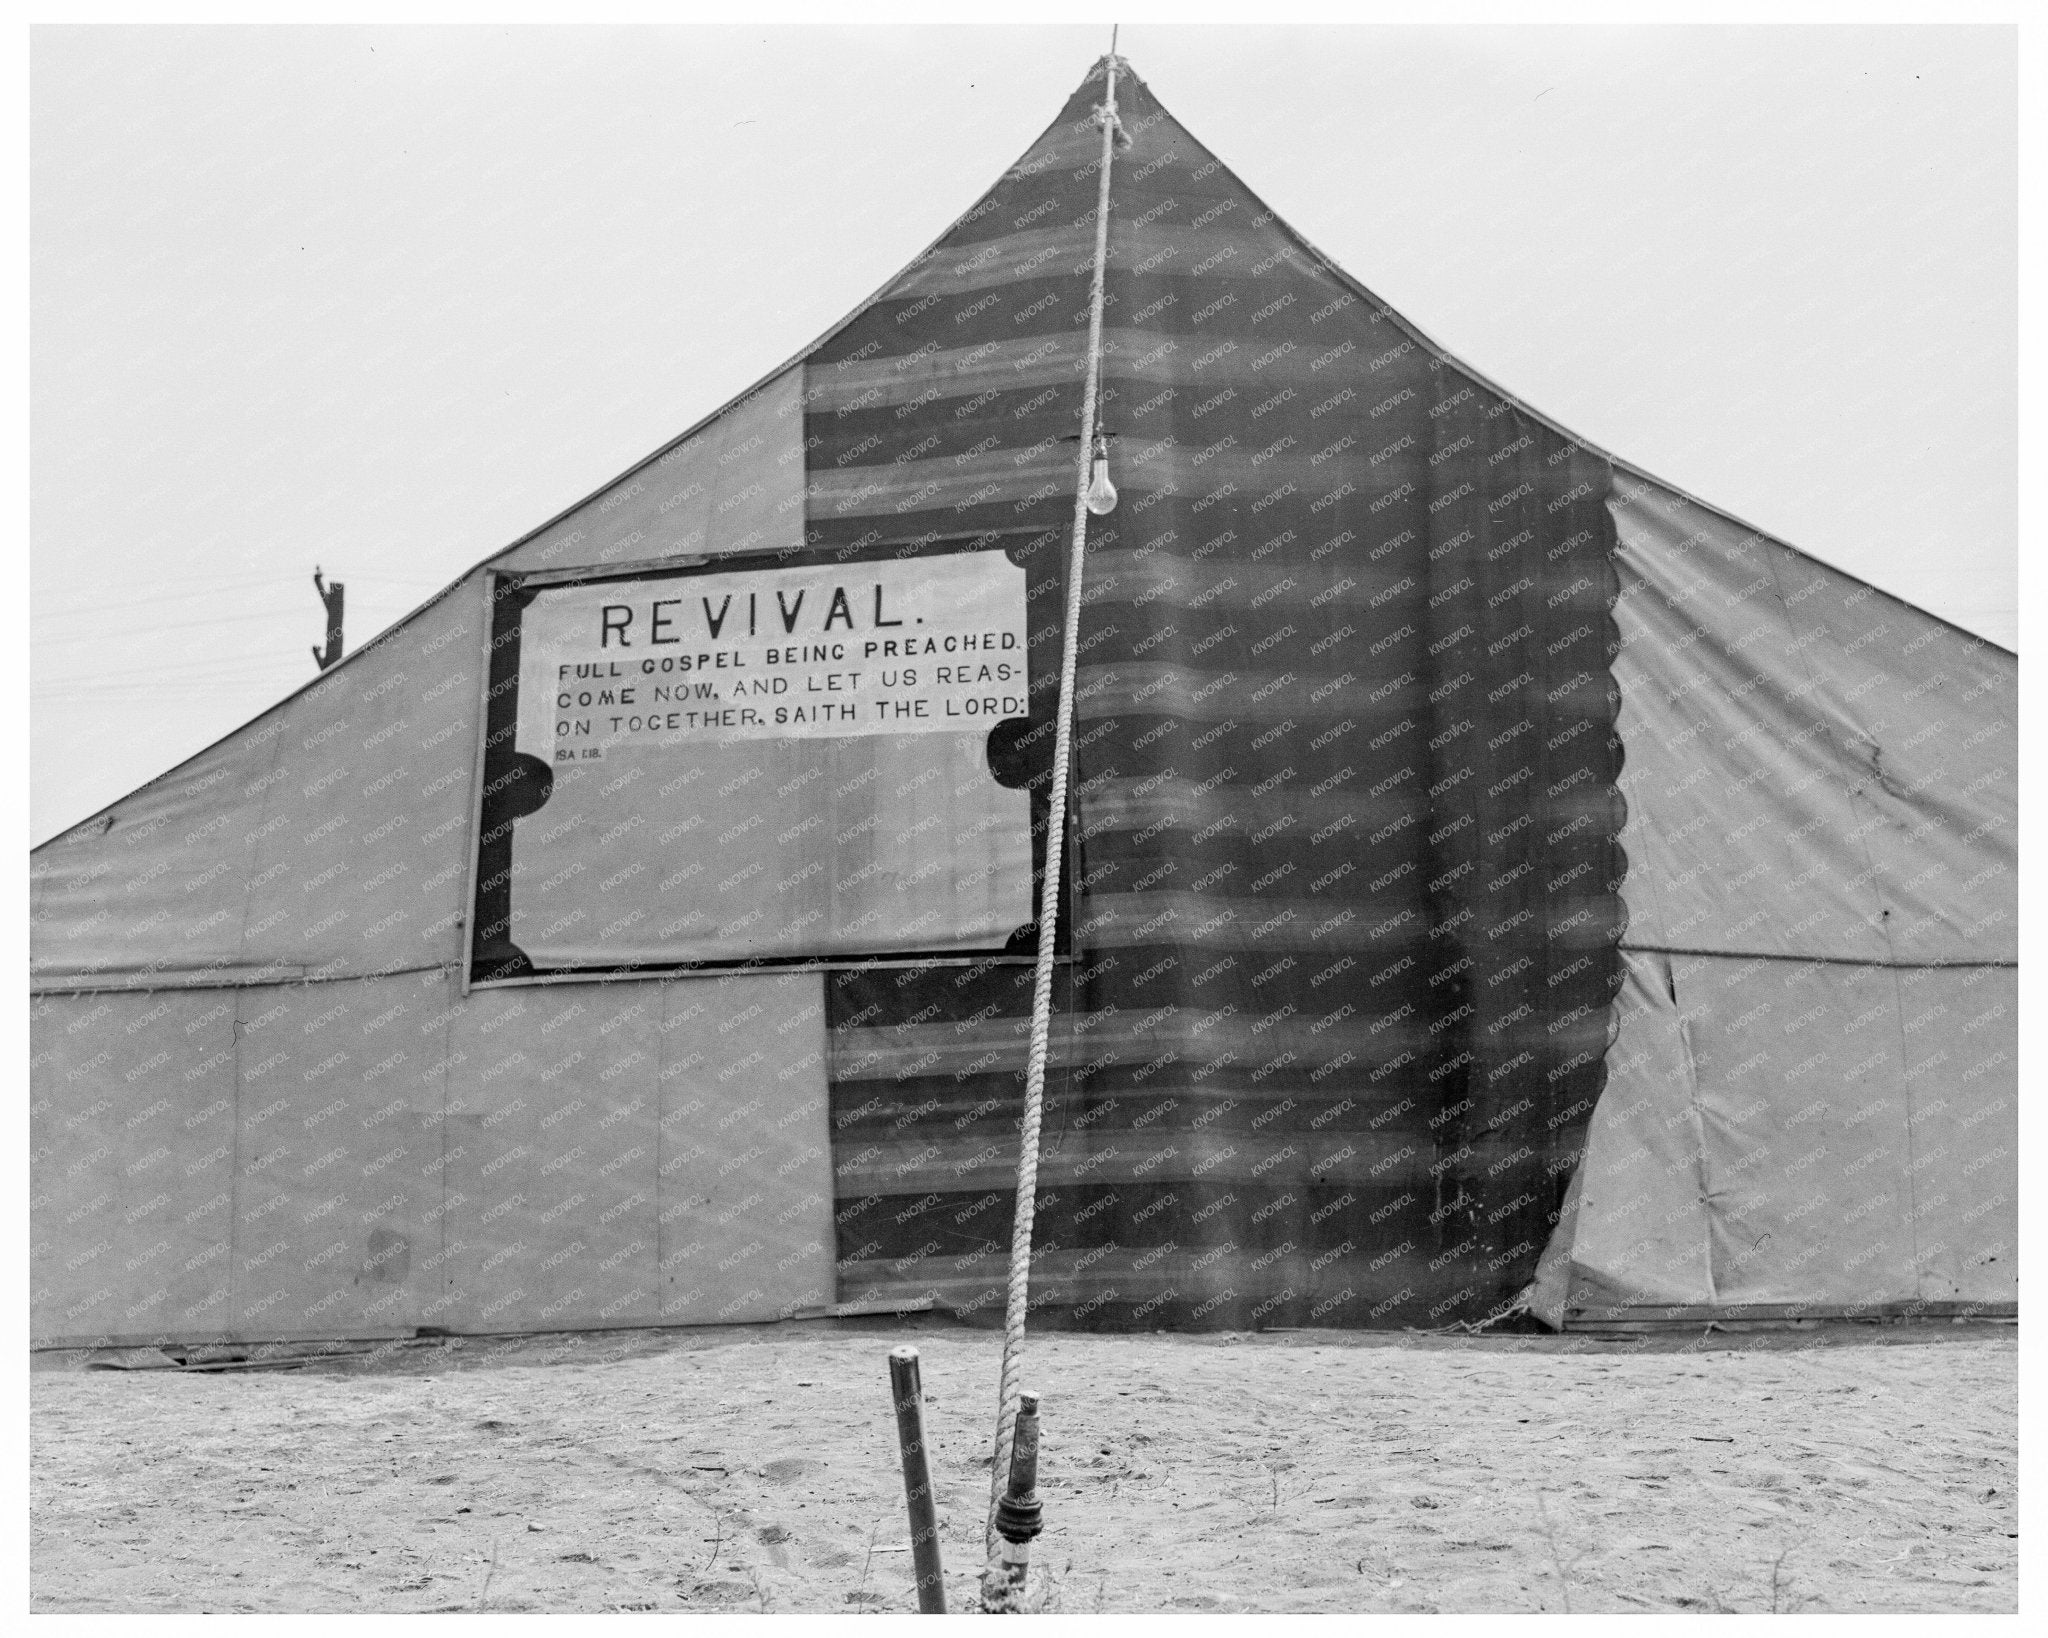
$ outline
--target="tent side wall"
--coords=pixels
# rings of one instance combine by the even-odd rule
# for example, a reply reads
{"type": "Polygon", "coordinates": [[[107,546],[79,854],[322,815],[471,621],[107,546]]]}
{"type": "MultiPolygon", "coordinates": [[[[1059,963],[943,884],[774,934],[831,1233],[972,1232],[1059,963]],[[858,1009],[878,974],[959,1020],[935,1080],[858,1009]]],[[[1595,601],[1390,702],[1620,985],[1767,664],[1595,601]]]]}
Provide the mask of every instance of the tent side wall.
{"type": "Polygon", "coordinates": [[[1568,1220],[1545,1255],[1535,1306],[1552,1323],[1593,1323],[1698,1310],[1831,1312],[2008,1308],[2017,1301],[2016,664],[2014,657],[1655,484],[1625,478],[1614,492],[1623,591],[1618,603],[1629,914],[1619,1032],[1568,1220]]]}
{"type": "MultiPolygon", "coordinates": [[[[831,1301],[834,1282],[821,990],[815,974],[459,995],[486,642],[484,570],[478,569],[257,720],[35,851],[32,857],[32,1330],[39,1346],[99,1341],[385,1334],[421,1326],[491,1330],[766,1317],[831,1301]],[[773,1011],[777,1027],[739,1053],[716,1022],[773,1011]],[[741,1059],[760,1081],[742,1098],[720,1073],[741,1059]]],[[[501,556],[500,566],[595,565],[776,546],[801,533],[802,454],[792,371],[501,556]]]]}
{"type": "Polygon", "coordinates": [[[31,1343],[38,1347],[409,1334],[418,1327],[494,1332],[771,1319],[833,1302],[834,1281],[822,994],[818,974],[780,974],[458,993],[452,974],[428,972],[312,983],[40,996],[31,1004],[34,1060],[31,1343]]]}
{"type": "MultiPolygon", "coordinates": [[[[834,1274],[821,986],[816,974],[459,994],[485,654],[485,584],[479,569],[262,717],[32,855],[32,1329],[40,1346],[96,1341],[382,1334],[424,1325],[487,1330],[767,1317],[832,1301],[834,1274]],[[776,1025],[738,1051],[722,1020],[771,1014],[776,1025]]],[[[610,564],[666,555],[754,549],[801,533],[802,464],[790,374],[513,549],[505,562],[610,564]]]]}

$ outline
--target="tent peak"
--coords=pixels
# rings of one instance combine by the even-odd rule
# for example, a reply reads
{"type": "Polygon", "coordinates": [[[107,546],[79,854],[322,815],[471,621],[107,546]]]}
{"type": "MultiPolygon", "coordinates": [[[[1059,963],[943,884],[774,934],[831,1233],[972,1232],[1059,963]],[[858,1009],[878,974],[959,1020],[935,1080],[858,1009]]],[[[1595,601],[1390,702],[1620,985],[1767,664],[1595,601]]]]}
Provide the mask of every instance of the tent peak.
{"type": "Polygon", "coordinates": [[[1105,80],[1109,66],[1114,63],[1120,78],[1139,80],[1127,57],[1112,52],[1105,54],[1094,62],[1082,82],[1083,86],[1105,80]]]}

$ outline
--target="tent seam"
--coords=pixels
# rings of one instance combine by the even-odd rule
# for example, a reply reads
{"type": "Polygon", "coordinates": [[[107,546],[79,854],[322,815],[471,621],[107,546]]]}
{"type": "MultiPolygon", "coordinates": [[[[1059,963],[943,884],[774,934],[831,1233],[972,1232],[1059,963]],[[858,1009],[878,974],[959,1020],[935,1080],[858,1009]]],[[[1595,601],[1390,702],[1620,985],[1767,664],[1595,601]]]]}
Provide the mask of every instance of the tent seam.
{"type": "Polygon", "coordinates": [[[1925,1296],[1918,1224],[1918,1214],[1913,1078],[1908,1062],[1905,1031],[1903,981],[1895,970],[1893,976],[1895,1014],[1899,1031],[1900,1055],[1900,1085],[1905,1104],[1904,1125],[1907,1151],[1906,1182],[1908,1205],[1905,1222],[1909,1237],[1913,1293],[1916,1299],[1925,1296]]]}
{"type": "MultiPolygon", "coordinates": [[[[1853,781],[1849,769],[1850,756],[1822,706],[1821,684],[1805,647],[1797,642],[1798,635],[1790,616],[1790,606],[1784,594],[1777,560],[1766,556],[1773,589],[1783,613],[1789,648],[1798,655],[1799,666],[1807,681],[1807,699],[1813,704],[1815,718],[1834,754],[1846,801],[1852,805],[1860,798],[1862,787],[1853,781]]],[[[1890,910],[1884,903],[1883,885],[1866,835],[1856,836],[1867,870],[1873,902],[1879,912],[1875,925],[1894,961],[1885,965],[1896,964],[1897,949],[1890,927],[1890,910]]],[[[1826,631],[1825,627],[1816,622],[1815,629],[1826,631]]]]}
{"type": "Polygon", "coordinates": [[[1715,1211],[1707,1168],[1707,1135],[1705,1117],[1700,1101],[1699,1075],[1686,1015],[1676,996],[1675,974],[1668,954],[1664,959],[1664,978],[1674,1006],[1674,1025],[1684,1060],[1687,1084],[1687,1105],[1695,1134],[1695,1167],[1703,1233],[1703,1267],[1705,1284],[1710,1304],[1720,1306],[1721,1298],[1715,1275],[1713,1219],[1715,1211]]]}
{"type": "Polygon", "coordinates": [[[1668,946],[1649,943],[1625,942],[1619,947],[1624,950],[1671,955],[1737,960],[1765,960],[1862,967],[1880,970],[1977,970],[2016,969],[2020,963],[2015,959],[1939,961],[1875,960],[1865,958],[1792,952],[1748,951],[1668,946]]]}
{"type": "Polygon", "coordinates": [[[113,983],[89,986],[30,985],[30,996],[86,996],[102,994],[200,993],[208,991],[242,991],[312,985],[318,983],[366,982],[391,977],[450,970],[455,963],[433,962],[422,965],[330,974],[279,974],[253,981],[191,984],[139,983],[113,983]]]}

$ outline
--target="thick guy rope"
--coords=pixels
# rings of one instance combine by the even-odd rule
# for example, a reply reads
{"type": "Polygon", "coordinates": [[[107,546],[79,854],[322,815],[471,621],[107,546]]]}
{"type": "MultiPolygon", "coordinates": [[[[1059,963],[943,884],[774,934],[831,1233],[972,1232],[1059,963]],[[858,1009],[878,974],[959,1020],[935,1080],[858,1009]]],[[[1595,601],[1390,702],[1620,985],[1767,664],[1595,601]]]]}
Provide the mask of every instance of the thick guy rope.
{"type": "Polygon", "coordinates": [[[1043,876],[1037,930],[1034,992],[1008,1281],[1005,1334],[999,1393],[999,1412],[986,1539],[993,1554],[995,1507],[1006,1485],[1016,1420],[1029,1281],[1038,1159],[1067,808],[1071,735],[1088,511],[1086,501],[1094,442],[1103,322],[1111,169],[1114,140],[1120,129],[1116,111],[1117,57],[1107,57],[1106,101],[1094,112],[1102,137],[1088,344],[1072,530],[1043,876]]]}

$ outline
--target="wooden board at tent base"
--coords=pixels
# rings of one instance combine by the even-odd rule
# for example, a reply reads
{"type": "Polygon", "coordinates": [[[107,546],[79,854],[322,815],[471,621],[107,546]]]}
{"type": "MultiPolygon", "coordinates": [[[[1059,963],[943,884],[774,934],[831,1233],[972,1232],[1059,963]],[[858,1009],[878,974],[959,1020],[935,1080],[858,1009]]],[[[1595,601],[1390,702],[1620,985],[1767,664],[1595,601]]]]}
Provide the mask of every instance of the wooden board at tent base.
{"type": "Polygon", "coordinates": [[[1710,1325],[1723,1330],[1817,1326],[1825,1324],[1940,1322],[2017,1324],[2017,1303],[1896,1302],[1820,1307],[1796,1304],[1744,1304],[1719,1307],[1692,1305],[1566,1309],[1562,1328],[1568,1333],[1649,1333],[1700,1329],[1710,1325]]]}

